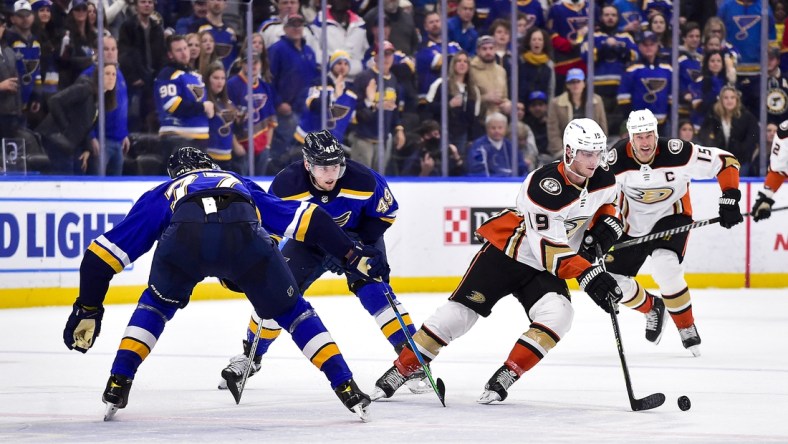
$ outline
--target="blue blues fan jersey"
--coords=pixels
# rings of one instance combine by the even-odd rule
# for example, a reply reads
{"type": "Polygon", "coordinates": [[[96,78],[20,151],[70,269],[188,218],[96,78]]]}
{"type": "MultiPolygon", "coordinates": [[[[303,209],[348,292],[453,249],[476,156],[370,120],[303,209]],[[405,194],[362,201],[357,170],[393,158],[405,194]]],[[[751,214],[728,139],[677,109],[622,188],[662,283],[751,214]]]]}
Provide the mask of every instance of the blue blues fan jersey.
{"type": "Polygon", "coordinates": [[[651,65],[638,62],[630,66],[622,77],[617,99],[619,105],[631,105],[631,109],[650,109],[661,124],[665,122],[670,105],[670,99],[672,72],[672,67],[668,64],[659,64],[651,65]]]}
{"type": "MultiPolygon", "coordinates": [[[[545,28],[545,12],[541,3],[539,0],[517,0],[517,9],[519,14],[524,14],[526,21],[526,30],[534,26],[541,28],[545,28]]],[[[492,23],[495,19],[504,18],[508,20],[511,10],[511,0],[493,0],[489,7],[489,11],[484,28],[486,30],[492,23]]]]}
{"type": "Polygon", "coordinates": [[[6,41],[16,54],[17,60],[17,69],[19,73],[21,81],[20,87],[23,105],[29,103],[33,95],[34,91],[40,90],[42,82],[40,66],[41,58],[41,49],[39,41],[32,34],[30,39],[26,39],[18,34],[8,31],[6,34],[6,41]]]}
{"type": "MultiPolygon", "coordinates": [[[[343,143],[348,128],[355,117],[355,112],[358,99],[356,94],[351,88],[351,84],[347,82],[341,95],[337,96],[333,79],[333,74],[329,74],[327,86],[328,96],[328,108],[326,127],[339,143],[343,143]]],[[[311,87],[308,93],[304,110],[300,117],[299,123],[294,135],[295,141],[303,144],[307,133],[323,129],[321,112],[322,106],[322,83],[311,87]]]]}
{"type": "Polygon", "coordinates": [[[206,196],[233,193],[238,194],[252,202],[257,208],[263,228],[271,234],[303,241],[306,237],[316,207],[306,202],[291,201],[287,202],[267,193],[257,184],[232,172],[217,170],[196,170],[166,182],[143,194],[120,223],[93,241],[88,248],[117,273],[147,252],[159,238],[170,223],[174,211],[179,201],[187,196],[206,196]]]}
{"type": "Polygon", "coordinates": [[[159,135],[177,135],[189,139],[196,139],[207,140],[209,136],[209,126],[208,119],[204,111],[205,91],[205,86],[200,75],[184,66],[170,64],[164,67],[160,72],[154,83],[154,94],[156,102],[160,126],[159,135]]]}
{"type": "Polygon", "coordinates": [[[227,72],[238,56],[238,51],[237,38],[235,33],[230,27],[225,24],[218,26],[212,24],[206,19],[196,22],[196,33],[208,30],[213,37],[215,42],[215,47],[214,51],[222,62],[227,72]]]}
{"type": "MultiPolygon", "coordinates": [[[[426,103],[426,96],[431,84],[440,77],[441,69],[443,61],[441,50],[441,43],[433,41],[427,41],[417,52],[415,56],[416,62],[416,72],[419,83],[418,87],[418,91],[420,103],[426,103]]],[[[462,49],[457,42],[448,42],[447,47],[448,63],[452,56],[462,49]]]]}
{"type": "MultiPolygon", "coordinates": [[[[736,0],[726,0],[720,5],[717,15],[723,20],[727,34],[725,39],[737,49],[741,56],[738,62],[737,71],[738,75],[759,75],[760,70],[761,32],[761,1],[756,1],[745,4],[736,0]]],[[[775,22],[771,7],[768,7],[768,40],[773,41],[776,37],[775,22]]]]}
{"type": "Polygon", "coordinates": [[[394,223],[398,209],[398,204],[394,198],[384,178],[376,172],[352,160],[347,160],[346,172],[338,181],[334,189],[328,193],[313,186],[311,178],[302,161],[292,163],[276,176],[270,186],[270,192],[286,201],[297,201],[313,203],[324,209],[342,229],[357,233],[365,244],[373,243],[394,223]]]}

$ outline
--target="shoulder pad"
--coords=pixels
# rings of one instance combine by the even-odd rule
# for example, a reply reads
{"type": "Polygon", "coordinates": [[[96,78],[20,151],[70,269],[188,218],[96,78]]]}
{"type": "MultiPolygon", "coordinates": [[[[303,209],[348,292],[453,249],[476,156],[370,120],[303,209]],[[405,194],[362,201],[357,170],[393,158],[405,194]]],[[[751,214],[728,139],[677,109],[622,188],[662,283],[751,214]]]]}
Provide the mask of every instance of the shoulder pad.
{"type": "Polygon", "coordinates": [[[385,180],[376,175],[371,169],[353,160],[347,160],[345,173],[337,185],[338,187],[352,189],[357,191],[370,192],[374,192],[377,186],[379,179],[385,186],[385,180]]]}
{"type": "Polygon", "coordinates": [[[692,143],[679,139],[672,139],[664,137],[660,137],[657,142],[658,154],[653,166],[656,167],[668,167],[681,166],[688,163],[692,155],[692,143]]]}
{"type": "Polygon", "coordinates": [[[785,139],[788,135],[788,120],[786,120],[779,124],[777,133],[776,137],[777,137],[781,139],[785,139]]]}
{"type": "Polygon", "coordinates": [[[288,197],[301,194],[308,190],[307,184],[308,182],[308,173],[303,164],[303,160],[292,163],[280,171],[274,178],[269,188],[270,193],[284,199],[288,197]]]}
{"type": "Polygon", "coordinates": [[[528,198],[536,205],[550,211],[559,211],[564,207],[576,199],[575,188],[570,185],[566,185],[565,180],[556,167],[560,164],[556,162],[539,168],[533,172],[527,191],[528,198]]]}

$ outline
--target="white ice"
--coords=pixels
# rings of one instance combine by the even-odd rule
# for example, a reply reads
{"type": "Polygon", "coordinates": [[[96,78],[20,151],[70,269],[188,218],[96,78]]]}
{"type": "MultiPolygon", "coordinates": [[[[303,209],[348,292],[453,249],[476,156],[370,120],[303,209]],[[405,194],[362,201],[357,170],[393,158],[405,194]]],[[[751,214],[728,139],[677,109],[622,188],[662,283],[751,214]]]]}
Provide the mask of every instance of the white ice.
{"type": "MultiPolygon", "coordinates": [[[[414,442],[504,441],[511,442],[644,442],[711,443],[788,442],[788,290],[693,290],[694,311],[702,341],[702,357],[694,358],[681,345],[677,330],[670,322],[658,347],[644,340],[644,316],[623,307],[619,318],[636,397],[662,391],[668,398],[664,406],[645,412],[630,411],[609,317],[579,292],[574,293],[575,321],[572,330],[540,364],[517,381],[504,403],[486,406],[475,402],[492,373],[501,365],[518,336],[529,326],[524,312],[511,296],[502,301],[489,318],[480,320],[470,332],[444,349],[431,368],[445,382],[447,407],[443,408],[434,394],[413,395],[403,388],[389,400],[372,403],[370,423],[362,423],[340,403],[323,376],[304,358],[285,332],[264,357],[262,371],[250,380],[240,405],[236,405],[229,392],[216,390],[220,372],[231,355],[238,353],[251,306],[245,300],[194,302],[175,316],[136,376],[128,405],[110,422],[102,422],[104,407],[100,400],[115,351],[134,306],[107,305],[100,339],[86,355],[67,350],[61,340],[68,307],[0,310],[0,442],[247,441],[286,442],[365,441],[409,443],[414,442]],[[675,402],[680,395],[690,396],[693,408],[682,413],[675,402]]],[[[310,299],[339,345],[361,388],[369,392],[378,376],[389,368],[395,356],[368,314],[353,297],[315,297],[310,299]]],[[[444,302],[447,295],[407,294],[399,296],[418,324],[444,302]]]]}

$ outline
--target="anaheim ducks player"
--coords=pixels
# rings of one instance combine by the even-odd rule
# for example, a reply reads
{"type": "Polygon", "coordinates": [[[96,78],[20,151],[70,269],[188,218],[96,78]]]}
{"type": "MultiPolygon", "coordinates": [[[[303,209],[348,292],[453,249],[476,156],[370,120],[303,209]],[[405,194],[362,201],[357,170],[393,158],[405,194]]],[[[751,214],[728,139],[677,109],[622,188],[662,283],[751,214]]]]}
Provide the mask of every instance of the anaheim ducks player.
{"type": "Polygon", "coordinates": [[[774,202],[774,195],[788,176],[788,119],[779,125],[778,130],[771,148],[770,163],[768,172],[764,182],[764,189],[758,192],[758,198],[754,204],[752,210],[753,220],[757,222],[763,219],[768,219],[771,215],[771,209],[774,202]]]}
{"type": "MultiPolygon", "coordinates": [[[[517,198],[517,209],[503,211],[486,222],[476,232],[486,241],[472,261],[461,282],[447,302],[428,318],[414,336],[415,342],[427,361],[435,359],[441,348],[470,330],[480,316],[488,317],[494,305],[506,295],[513,294],[523,306],[531,322],[530,327],[519,337],[505,362],[490,378],[478,402],[485,404],[506,399],[509,388],[522,374],[536,365],[570,329],[574,313],[565,279],[576,278],[580,285],[600,307],[607,311],[620,299],[620,291],[614,279],[599,265],[594,265],[576,253],[585,235],[595,239],[605,251],[618,239],[622,229],[614,205],[616,197],[615,177],[605,168],[598,168],[606,155],[606,136],[596,122],[585,118],[572,120],[563,132],[564,161],[551,163],[536,170],[526,177],[517,198]]],[[[412,350],[406,345],[393,365],[376,383],[373,399],[389,398],[420,366],[412,350]]]]}
{"type": "MultiPolygon", "coordinates": [[[[616,176],[621,195],[620,208],[624,225],[624,240],[692,223],[692,211],[688,187],[691,179],[704,179],[716,177],[723,193],[719,201],[720,226],[730,228],[743,221],[739,206],[739,161],[729,152],[716,148],[700,146],[680,139],[659,138],[657,132],[657,120],[649,109],[631,111],[627,123],[629,138],[618,141],[608,155],[608,167],[616,176]]],[[[684,346],[695,356],[700,356],[699,345],[701,341],[694,320],[690,296],[682,265],[689,232],[685,232],[608,253],[606,260],[608,271],[615,276],[624,294],[622,304],[646,314],[646,339],[658,344],[663,331],[666,308],[678,329],[684,346]],[[652,276],[662,295],[662,300],[645,291],[634,278],[648,256],[651,256],[652,276]]]]}

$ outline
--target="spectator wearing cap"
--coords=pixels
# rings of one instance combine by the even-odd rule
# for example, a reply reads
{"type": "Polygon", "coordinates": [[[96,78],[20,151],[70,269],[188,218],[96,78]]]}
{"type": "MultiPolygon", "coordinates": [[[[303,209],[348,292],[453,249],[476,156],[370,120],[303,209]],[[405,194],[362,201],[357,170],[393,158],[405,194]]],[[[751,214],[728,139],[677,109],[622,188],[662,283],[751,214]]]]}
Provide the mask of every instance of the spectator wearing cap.
{"type": "Polygon", "coordinates": [[[191,33],[193,29],[197,29],[197,24],[207,17],[208,11],[207,0],[192,0],[191,2],[192,14],[188,16],[179,18],[176,22],[175,27],[175,33],[179,35],[185,35],[191,33]]]}
{"type": "Polygon", "coordinates": [[[226,0],[207,0],[207,15],[202,19],[196,21],[191,30],[193,32],[201,33],[206,31],[210,32],[214,39],[215,49],[217,56],[222,62],[227,72],[238,55],[238,43],[236,33],[232,28],[223,22],[223,15],[227,5],[226,0]]]}
{"type": "Polygon", "coordinates": [[[520,102],[527,103],[531,93],[535,91],[541,91],[551,98],[555,89],[554,63],[551,57],[552,51],[549,36],[543,28],[530,27],[522,40],[522,52],[518,62],[519,66],[518,91],[520,102]]]}
{"type": "MultiPolygon", "coordinates": [[[[636,45],[630,34],[618,31],[619,17],[618,10],[612,5],[602,7],[602,13],[600,22],[594,34],[594,45],[593,49],[594,63],[594,91],[602,98],[610,127],[617,130],[625,116],[617,111],[617,95],[622,76],[628,65],[637,59],[638,54],[636,45]]],[[[586,58],[588,54],[588,40],[582,44],[582,58],[586,58]]]]}
{"type": "MultiPolygon", "coordinates": [[[[427,102],[426,96],[430,87],[436,79],[440,77],[443,61],[441,38],[442,28],[441,15],[437,12],[433,11],[425,14],[424,21],[425,34],[427,38],[415,55],[416,65],[416,76],[418,80],[418,90],[419,104],[424,118],[428,117],[426,108],[427,102]]],[[[454,42],[448,42],[447,47],[447,54],[448,58],[445,62],[449,62],[452,56],[460,50],[460,46],[454,42]]]]}
{"type": "MultiPolygon", "coordinates": [[[[261,54],[253,53],[252,58],[252,69],[253,73],[252,88],[252,110],[248,110],[248,89],[249,81],[247,75],[249,66],[246,52],[241,53],[240,70],[227,81],[227,90],[229,99],[240,109],[242,117],[252,118],[253,126],[252,146],[254,150],[255,168],[255,175],[263,175],[268,174],[268,166],[271,156],[271,149],[274,129],[277,124],[277,119],[275,106],[276,92],[270,81],[271,75],[266,50],[263,46],[261,54]]],[[[237,137],[238,141],[245,151],[249,149],[249,142],[247,124],[238,127],[237,137]]],[[[233,161],[235,171],[246,171],[246,156],[240,157],[235,155],[233,161]]]]}
{"type": "Polygon", "coordinates": [[[664,135],[669,133],[666,122],[670,106],[670,99],[672,76],[672,66],[665,63],[660,63],[657,56],[658,50],[658,38],[652,31],[644,31],[638,45],[640,59],[628,68],[622,77],[617,96],[617,101],[622,115],[627,116],[631,110],[650,109],[659,122],[659,132],[664,135]]]}
{"type": "Polygon", "coordinates": [[[407,13],[400,5],[398,0],[381,0],[378,5],[371,8],[364,16],[365,22],[370,23],[377,22],[378,10],[381,2],[384,9],[384,16],[388,18],[391,28],[391,32],[387,39],[399,50],[408,55],[412,55],[417,51],[419,43],[421,39],[412,14],[407,13]]]}
{"type": "Polygon", "coordinates": [[[563,154],[562,137],[565,128],[571,120],[581,118],[589,118],[597,122],[605,134],[607,134],[607,120],[601,96],[593,94],[593,115],[586,115],[586,80],[585,73],[577,67],[568,71],[566,78],[566,91],[550,101],[548,109],[547,130],[550,153],[557,158],[563,154]]]}
{"type": "Polygon", "coordinates": [[[4,39],[15,52],[17,63],[17,69],[20,74],[20,85],[23,108],[23,114],[38,114],[41,107],[41,94],[42,82],[40,66],[41,62],[41,45],[37,37],[32,31],[34,17],[31,6],[27,0],[17,0],[14,4],[14,13],[11,18],[13,26],[5,31],[4,39]]]}
{"type": "Polygon", "coordinates": [[[153,99],[154,95],[153,85],[157,75],[167,61],[167,48],[162,25],[151,17],[154,11],[154,0],[136,0],[136,15],[126,19],[121,26],[118,38],[119,55],[120,65],[129,87],[129,106],[130,132],[152,131],[155,123],[148,121],[154,109],[153,99]]]}
{"type": "Polygon", "coordinates": [[[404,128],[400,123],[400,106],[399,87],[396,76],[392,75],[391,70],[394,63],[395,47],[391,42],[384,41],[383,45],[384,49],[383,66],[378,69],[376,57],[371,59],[371,67],[358,75],[354,83],[354,91],[358,99],[356,110],[357,127],[355,132],[350,139],[352,146],[352,159],[383,173],[379,166],[381,162],[385,166],[386,152],[383,159],[379,159],[378,144],[379,139],[378,122],[378,113],[381,108],[384,115],[384,125],[382,137],[385,144],[389,137],[393,137],[392,144],[394,149],[398,151],[402,149],[405,143],[404,128]],[[379,71],[383,74],[383,84],[384,97],[380,97],[380,89],[377,82],[379,71]]]}
{"type": "Polygon", "coordinates": [[[540,166],[552,162],[556,157],[550,153],[547,132],[547,122],[548,110],[547,103],[548,97],[546,93],[542,91],[534,91],[529,94],[526,104],[526,112],[523,121],[531,130],[537,150],[537,165],[540,166]]]}
{"type": "Polygon", "coordinates": [[[493,112],[485,117],[485,126],[486,134],[475,140],[468,151],[465,163],[468,176],[485,177],[501,177],[524,176],[528,171],[521,151],[516,149],[517,171],[512,171],[513,157],[511,141],[505,137],[507,126],[507,117],[498,112],[493,112]]]}
{"type": "Polygon", "coordinates": [[[470,56],[463,51],[454,54],[448,69],[448,79],[445,83],[442,78],[437,78],[430,87],[427,95],[427,99],[434,119],[438,120],[442,114],[441,96],[443,87],[447,87],[448,108],[448,130],[449,142],[458,148],[461,156],[465,156],[468,140],[481,133],[481,126],[479,118],[481,111],[480,91],[470,78],[470,56]]]}
{"type": "Polygon", "coordinates": [[[476,41],[478,38],[478,33],[473,22],[475,11],[475,0],[460,0],[457,6],[456,15],[448,19],[447,24],[447,30],[448,40],[457,43],[467,53],[471,56],[475,55],[476,49],[476,41]]]}
{"type": "Polygon", "coordinates": [[[770,45],[768,51],[767,74],[768,74],[767,83],[766,105],[767,109],[767,122],[779,125],[788,118],[788,79],[780,67],[780,50],[778,46],[774,45],[770,45]]]}
{"type": "Polygon", "coordinates": [[[263,34],[266,47],[269,47],[280,40],[284,33],[284,25],[288,17],[293,14],[300,14],[300,5],[299,0],[272,0],[277,9],[277,14],[267,20],[263,21],[258,31],[263,34]]]}
{"type": "Polygon", "coordinates": [[[276,106],[278,125],[274,133],[273,149],[277,151],[285,150],[292,144],[293,136],[305,103],[304,98],[309,88],[315,81],[319,73],[315,52],[306,43],[304,37],[305,19],[299,14],[291,14],[285,23],[285,34],[269,48],[269,57],[274,89],[276,93],[276,106]]]}
{"type": "Polygon", "coordinates": [[[19,72],[17,68],[16,55],[13,49],[9,47],[4,37],[6,30],[6,17],[0,10],[0,138],[7,138],[16,137],[20,128],[24,126],[22,114],[22,102],[19,72]]]}
{"type": "Polygon", "coordinates": [[[547,28],[551,35],[555,66],[556,82],[555,94],[563,93],[565,84],[564,80],[568,71],[573,68],[586,69],[585,60],[580,57],[580,46],[586,38],[588,17],[586,0],[565,0],[554,4],[549,8],[547,23],[547,28]]]}
{"type": "Polygon", "coordinates": [[[59,70],[59,89],[61,90],[71,85],[84,70],[93,63],[93,59],[97,36],[95,31],[87,22],[88,8],[86,0],[73,0],[65,24],[65,33],[63,37],[58,58],[59,70]]]}
{"type": "Polygon", "coordinates": [[[508,85],[505,68],[496,63],[495,52],[495,43],[492,36],[482,36],[477,41],[477,55],[471,60],[470,73],[471,81],[480,89],[483,114],[488,115],[495,112],[501,112],[508,115],[511,110],[511,103],[508,97],[508,85]]]}
{"type": "Polygon", "coordinates": [[[326,28],[326,45],[329,56],[339,50],[346,52],[349,56],[350,70],[346,77],[351,81],[363,70],[362,61],[365,53],[369,47],[367,39],[364,19],[350,9],[350,0],[328,0],[328,10],[325,15],[321,11],[309,27],[311,31],[305,33],[307,42],[315,51],[318,62],[322,64],[322,48],[319,41],[322,32],[321,28],[324,21],[326,28]]]}

